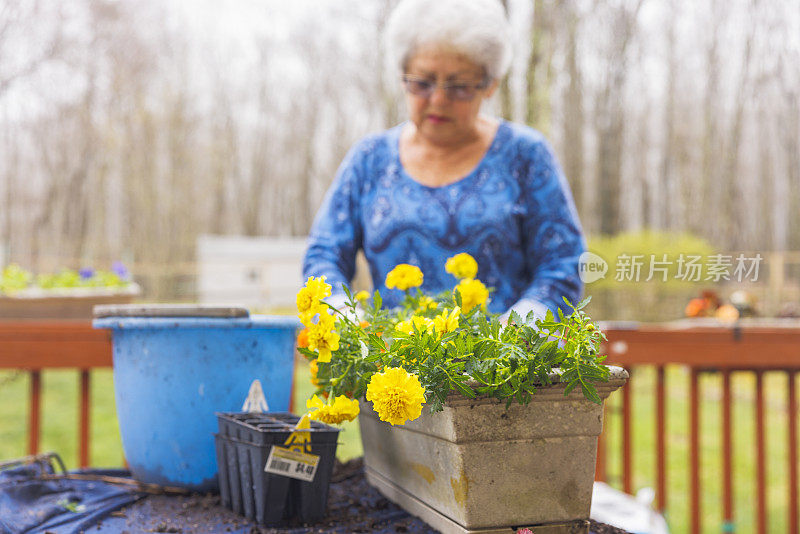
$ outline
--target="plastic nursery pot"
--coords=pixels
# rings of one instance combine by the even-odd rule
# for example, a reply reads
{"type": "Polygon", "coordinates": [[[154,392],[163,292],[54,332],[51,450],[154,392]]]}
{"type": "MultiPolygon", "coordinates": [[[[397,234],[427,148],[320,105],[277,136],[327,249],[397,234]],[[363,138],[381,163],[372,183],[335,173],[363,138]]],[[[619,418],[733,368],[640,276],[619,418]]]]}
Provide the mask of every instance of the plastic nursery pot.
{"type": "Polygon", "coordinates": [[[329,487],[335,458],[339,429],[312,420],[310,431],[311,455],[319,457],[313,475],[303,471],[308,465],[275,455],[270,462],[271,472],[266,471],[273,446],[285,450],[287,440],[292,434],[299,419],[296,415],[284,412],[259,414],[247,413],[218,413],[219,432],[215,437],[222,505],[262,525],[275,525],[292,518],[308,523],[320,520],[325,514],[329,487]],[[296,478],[298,470],[305,478],[314,477],[310,480],[296,478]]]}
{"type": "Polygon", "coordinates": [[[217,468],[213,435],[216,429],[215,411],[240,409],[253,379],[261,380],[270,408],[277,410],[288,410],[290,400],[296,331],[300,324],[296,318],[283,316],[248,316],[247,310],[232,308],[155,307],[151,309],[132,306],[115,308],[107,313],[118,314],[94,320],[94,327],[112,329],[115,397],[124,453],[134,477],[141,481],[204,492],[217,490],[217,468]]]}

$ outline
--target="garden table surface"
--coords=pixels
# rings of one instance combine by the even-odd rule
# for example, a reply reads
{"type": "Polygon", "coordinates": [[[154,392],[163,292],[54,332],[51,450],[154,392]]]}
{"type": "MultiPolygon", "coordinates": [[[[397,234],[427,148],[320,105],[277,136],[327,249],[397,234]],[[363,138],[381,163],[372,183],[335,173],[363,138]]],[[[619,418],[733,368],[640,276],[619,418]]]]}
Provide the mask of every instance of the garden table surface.
{"type": "MultiPolygon", "coordinates": [[[[9,497],[13,490],[0,492],[0,527],[7,526],[6,521],[22,515],[33,516],[43,499],[48,501],[50,513],[56,500],[66,497],[78,504],[84,499],[86,510],[61,511],[54,522],[52,517],[44,529],[35,528],[22,531],[52,534],[103,533],[184,533],[291,534],[328,532],[335,533],[369,533],[384,534],[395,533],[428,534],[437,532],[419,519],[409,514],[385,498],[367,483],[363,470],[363,460],[359,458],[343,464],[337,463],[330,487],[326,517],[319,522],[311,525],[289,522],[279,527],[262,527],[222,506],[218,494],[199,495],[138,494],[117,485],[60,479],[56,486],[58,490],[53,492],[53,481],[43,482],[37,486],[36,477],[25,481],[29,485],[23,492],[26,496],[25,502],[30,502],[30,511],[24,506],[8,511],[9,497]],[[102,508],[104,504],[110,504],[98,520],[96,507],[102,508]],[[92,488],[92,490],[82,494],[81,489],[92,488]],[[33,493],[41,500],[30,499],[33,493]]],[[[625,531],[600,523],[592,522],[591,534],[626,534],[625,531]]],[[[83,475],[94,473],[108,475],[108,471],[90,469],[78,471],[83,475]]],[[[12,524],[9,532],[17,532],[12,524]]]]}

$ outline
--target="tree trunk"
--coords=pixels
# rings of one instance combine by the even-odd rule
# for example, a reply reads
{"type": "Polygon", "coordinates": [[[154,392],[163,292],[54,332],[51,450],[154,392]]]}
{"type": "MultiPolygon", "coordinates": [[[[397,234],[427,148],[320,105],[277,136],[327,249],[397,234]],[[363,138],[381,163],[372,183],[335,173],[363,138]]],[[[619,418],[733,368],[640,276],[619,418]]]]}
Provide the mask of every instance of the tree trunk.
{"type": "MultiPolygon", "coordinates": [[[[668,62],[667,77],[667,90],[663,121],[662,155],[660,169],[660,179],[658,183],[656,209],[651,210],[653,217],[651,221],[652,226],[657,229],[671,229],[682,226],[682,218],[678,212],[682,203],[669,199],[679,199],[675,164],[677,159],[675,137],[676,78],[678,69],[676,53],[676,29],[674,23],[669,25],[667,32],[668,62]]],[[[670,20],[674,20],[677,13],[674,2],[670,2],[670,20]]]]}
{"type": "Polygon", "coordinates": [[[574,0],[561,3],[563,18],[566,22],[567,32],[566,47],[566,67],[569,79],[564,96],[564,130],[563,155],[562,159],[565,173],[570,183],[577,209],[581,213],[586,213],[587,207],[585,201],[584,164],[584,132],[585,124],[583,100],[583,85],[582,74],[578,64],[577,49],[579,18],[574,0]]]}
{"type": "Polygon", "coordinates": [[[723,223],[719,220],[711,230],[707,226],[707,214],[717,214],[721,211],[722,181],[720,168],[718,163],[722,150],[720,139],[720,67],[719,46],[721,27],[724,11],[719,0],[712,0],[707,46],[705,53],[706,86],[703,101],[702,170],[703,191],[700,198],[705,199],[704,213],[699,213],[693,229],[698,232],[710,233],[714,242],[722,238],[720,229],[723,223]]]}
{"type": "Polygon", "coordinates": [[[606,235],[617,233],[620,229],[620,193],[624,124],[623,91],[626,84],[628,47],[635,33],[639,12],[644,0],[639,0],[632,10],[628,10],[624,7],[615,8],[612,53],[608,59],[606,83],[599,96],[597,108],[598,115],[596,125],[598,140],[597,162],[598,170],[599,224],[600,233],[606,235]]]}
{"type": "Polygon", "coordinates": [[[725,152],[726,156],[722,185],[721,208],[719,215],[725,232],[722,244],[732,249],[739,249],[743,247],[742,234],[739,227],[741,223],[740,219],[745,212],[741,205],[742,201],[739,189],[740,159],[741,140],[743,134],[745,106],[748,101],[747,95],[750,88],[750,63],[752,52],[754,35],[751,22],[744,48],[742,66],[736,92],[737,96],[732,125],[725,152]]]}
{"type": "MultiPolygon", "coordinates": [[[[514,103],[509,81],[510,79],[510,68],[509,71],[499,82],[499,96],[501,112],[501,116],[507,120],[514,120],[514,103]]],[[[508,5],[508,0],[501,0],[506,13],[507,19],[511,19],[509,6],[508,5]]]]}
{"type": "Polygon", "coordinates": [[[553,48],[553,38],[552,16],[550,5],[544,0],[534,0],[534,12],[530,35],[531,49],[526,68],[526,81],[527,93],[526,97],[525,122],[547,135],[549,131],[550,111],[550,88],[552,73],[551,64],[553,48]]]}

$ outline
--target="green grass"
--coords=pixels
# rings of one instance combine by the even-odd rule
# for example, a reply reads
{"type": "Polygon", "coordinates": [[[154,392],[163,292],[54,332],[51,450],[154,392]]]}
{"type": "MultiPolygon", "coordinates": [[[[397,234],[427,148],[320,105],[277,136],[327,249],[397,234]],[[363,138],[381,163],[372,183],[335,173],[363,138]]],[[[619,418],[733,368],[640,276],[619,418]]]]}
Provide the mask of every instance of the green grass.
{"type": "MultiPolygon", "coordinates": [[[[76,467],[78,463],[78,394],[79,372],[71,370],[52,370],[42,372],[42,381],[40,450],[58,452],[69,468],[76,467]]],[[[90,463],[95,466],[119,466],[124,462],[116,416],[112,372],[108,369],[100,369],[91,372],[90,463]]],[[[27,436],[28,428],[30,379],[28,373],[0,372],[0,459],[9,459],[24,456],[27,452],[27,436]]]]}
{"type": "MultiPolygon", "coordinates": [[[[672,533],[689,532],[689,374],[686,368],[671,365],[667,370],[667,447],[668,491],[667,516],[672,533]]],[[[755,494],[756,483],[755,450],[755,379],[751,373],[736,373],[732,377],[733,419],[734,510],[737,532],[754,532],[756,515],[755,494]]],[[[769,532],[785,532],[787,528],[788,493],[787,398],[786,376],[781,373],[766,373],[764,377],[768,481],[767,494],[769,532]]],[[[722,532],[722,475],[721,413],[722,381],[719,375],[702,375],[700,380],[701,402],[701,507],[704,533],[722,532]]],[[[78,372],[55,370],[43,372],[42,427],[41,449],[58,451],[70,468],[77,466],[78,372]]],[[[656,486],[655,459],[655,372],[652,368],[636,369],[632,382],[634,490],[656,486]]],[[[119,466],[123,457],[115,414],[112,373],[108,369],[92,372],[91,464],[95,466],[119,466]]],[[[29,379],[27,373],[0,372],[0,460],[23,456],[26,452],[29,379]]],[[[621,488],[620,419],[621,394],[617,393],[609,399],[606,423],[607,440],[607,471],[609,483],[621,488]]],[[[358,426],[356,422],[343,425],[337,454],[342,461],[362,454],[358,426]]],[[[307,363],[299,358],[295,376],[295,411],[301,411],[312,391],[307,363]]]]}

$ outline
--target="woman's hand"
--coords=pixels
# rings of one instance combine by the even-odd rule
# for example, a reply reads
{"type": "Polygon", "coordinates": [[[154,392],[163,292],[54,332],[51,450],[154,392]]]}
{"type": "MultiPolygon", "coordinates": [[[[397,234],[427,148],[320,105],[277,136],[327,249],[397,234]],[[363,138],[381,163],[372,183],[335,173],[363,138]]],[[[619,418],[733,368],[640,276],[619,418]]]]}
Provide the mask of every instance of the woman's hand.
{"type": "Polygon", "coordinates": [[[527,320],[528,315],[531,311],[534,314],[529,324],[533,324],[536,319],[544,319],[549,308],[541,302],[531,299],[519,299],[511,308],[501,315],[500,320],[501,324],[507,324],[512,311],[517,313],[524,321],[527,320]]]}

